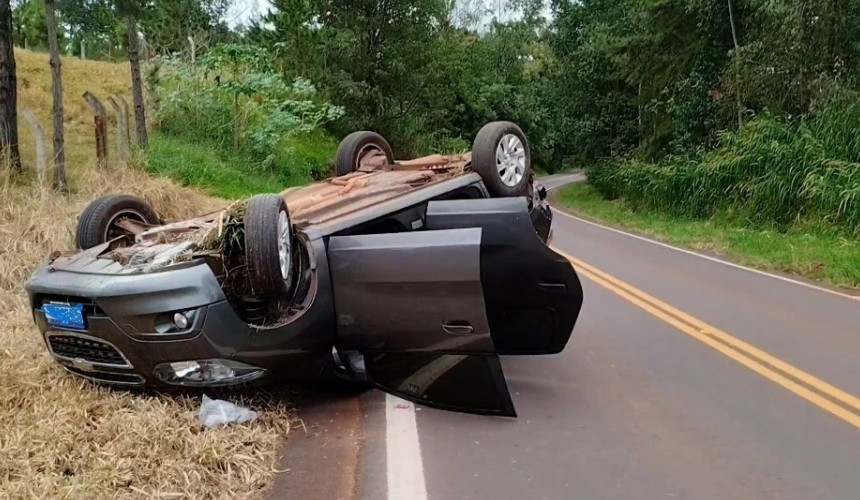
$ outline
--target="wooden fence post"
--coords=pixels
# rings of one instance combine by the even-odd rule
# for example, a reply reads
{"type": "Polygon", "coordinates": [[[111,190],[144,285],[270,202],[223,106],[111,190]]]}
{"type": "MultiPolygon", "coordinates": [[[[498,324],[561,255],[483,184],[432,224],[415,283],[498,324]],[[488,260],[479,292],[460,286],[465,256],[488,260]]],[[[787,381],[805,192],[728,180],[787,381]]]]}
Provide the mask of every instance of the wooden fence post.
{"type": "Polygon", "coordinates": [[[29,108],[23,108],[22,113],[24,118],[31,128],[33,133],[36,151],[36,169],[38,182],[40,186],[45,187],[45,177],[47,165],[47,153],[45,143],[44,131],[41,125],[35,116],[29,108]]]}
{"type": "Polygon", "coordinates": [[[83,95],[92,109],[94,114],[94,119],[96,142],[96,149],[98,161],[99,168],[106,168],[108,160],[107,143],[107,136],[106,113],[105,109],[103,105],[96,96],[87,90],[83,95]]]}
{"type": "Polygon", "coordinates": [[[126,99],[122,96],[118,96],[122,108],[124,127],[125,134],[124,139],[126,146],[126,150],[130,149],[131,141],[130,130],[131,126],[130,117],[130,107],[126,99]]]}
{"type": "Polygon", "coordinates": [[[117,160],[121,166],[127,162],[127,143],[124,142],[125,133],[123,129],[124,128],[122,110],[116,99],[110,96],[108,100],[116,116],[116,132],[117,138],[116,142],[117,160]]]}

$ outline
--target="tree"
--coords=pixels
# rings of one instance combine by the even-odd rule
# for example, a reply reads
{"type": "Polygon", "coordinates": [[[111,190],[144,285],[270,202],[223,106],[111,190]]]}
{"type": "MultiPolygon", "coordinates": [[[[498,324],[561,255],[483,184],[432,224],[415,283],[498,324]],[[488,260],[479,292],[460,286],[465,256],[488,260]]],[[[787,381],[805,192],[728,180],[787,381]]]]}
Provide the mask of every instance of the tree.
{"type": "Polygon", "coordinates": [[[97,57],[102,54],[110,56],[126,48],[127,42],[127,37],[124,24],[118,16],[112,0],[55,0],[56,9],[62,21],[62,25],[67,27],[72,54],[81,55],[82,44],[86,44],[86,52],[97,57]]]}
{"type": "Polygon", "coordinates": [[[40,0],[24,0],[16,2],[13,12],[13,16],[14,36],[17,44],[22,47],[31,49],[44,49],[48,47],[47,29],[45,17],[44,6],[40,0]]]}
{"type": "Polygon", "coordinates": [[[53,187],[57,190],[66,190],[66,180],[64,146],[64,119],[62,85],[61,65],[57,37],[57,24],[55,12],[54,0],[45,0],[45,15],[50,56],[50,65],[52,72],[53,122],[53,140],[54,170],[53,187]]]}
{"type": "Polygon", "coordinates": [[[288,75],[305,77],[321,85],[346,108],[347,113],[337,133],[364,128],[373,128],[388,136],[402,153],[416,153],[415,137],[422,135],[414,132],[431,128],[434,123],[433,91],[443,74],[432,70],[441,53],[441,35],[443,27],[448,24],[446,7],[443,0],[362,0],[357,2],[345,0],[276,0],[273,4],[276,10],[266,23],[274,26],[274,32],[265,37],[279,55],[278,63],[288,75]]]}
{"type": "Polygon", "coordinates": [[[133,0],[116,0],[116,10],[125,19],[128,35],[128,52],[131,71],[133,99],[135,111],[136,131],[138,147],[145,148],[148,142],[148,134],[146,126],[145,107],[143,96],[143,86],[141,74],[137,19],[143,12],[144,2],[133,0]]]}
{"type": "Polygon", "coordinates": [[[20,159],[17,115],[17,84],[13,34],[12,12],[9,0],[0,0],[0,146],[8,156],[12,170],[20,172],[22,168],[20,159]]]}
{"type": "Polygon", "coordinates": [[[207,42],[221,38],[226,38],[225,33],[228,29],[218,23],[229,6],[229,0],[153,0],[138,18],[140,29],[144,34],[148,44],[159,52],[175,53],[184,51],[188,45],[187,40],[189,36],[200,42],[207,42]]]}
{"type": "Polygon", "coordinates": [[[138,42],[138,33],[135,15],[127,15],[126,20],[128,35],[128,51],[131,70],[132,82],[133,98],[135,113],[137,142],[140,147],[146,147],[148,142],[148,135],[146,126],[145,107],[143,96],[143,87],[140,66],[140,58],[138,42]]]}

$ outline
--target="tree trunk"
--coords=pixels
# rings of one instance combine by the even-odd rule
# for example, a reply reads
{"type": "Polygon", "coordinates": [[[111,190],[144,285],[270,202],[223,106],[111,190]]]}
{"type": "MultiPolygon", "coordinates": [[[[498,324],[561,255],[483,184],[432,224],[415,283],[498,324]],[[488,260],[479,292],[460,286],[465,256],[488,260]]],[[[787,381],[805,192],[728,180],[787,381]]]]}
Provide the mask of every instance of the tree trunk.
{"type": "Polygon", "coordinates": [[[143,96],[143,88],[140,67],[140,57],[138,43],[138,36],[135,17],[131,14],[127,18],[129,60],[131,69],[133,98],[135,111],[136,131],[138,147],[145,148],[148,142],[145,115],[145,108],[143,96]]]}
{"type": "Polygon", "coordinates": [[[67,187],[65,166],[64,143],[64,119],[62,85],[61,66],[57,38],[54,0],[45,0],[45,10],[50,56],[50,65],[52,73],[53,121],[53,144],[54,166],[53,188],[57,190],[63,190],[67,187]]]}
{"type": "Polygon", "coordinates": [[[18,141],[17,106],[17,85],[13,35],[12,12],[9,0],[0,0],[0,147],[8,158],[12,170],[20,172],[22,169],[18,141]]]}
{"type": "MultiPolygon", "coordinates": [[[[735,72],[735,79],[736,101],[738,125],[739,129],[743,125],[742,106],[740,90],[739,73],[736,68],[735,72]]],[[[734,19],[732,4],[732,0],[727,0],[730,25],[731,25],[731,30],[735,57],[737,57],[739,47],[734,19]]],[[[737,61],[734,66],[737,68],[737,61]]]]}

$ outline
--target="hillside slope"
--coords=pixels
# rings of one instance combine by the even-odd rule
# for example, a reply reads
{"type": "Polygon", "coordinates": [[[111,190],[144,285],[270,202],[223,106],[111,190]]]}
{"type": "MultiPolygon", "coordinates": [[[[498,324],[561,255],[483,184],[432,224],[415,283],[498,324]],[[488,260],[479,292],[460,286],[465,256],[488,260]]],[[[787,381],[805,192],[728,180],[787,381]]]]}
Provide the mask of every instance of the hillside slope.
{"type": "MultiPolygon", "coordinates": [[[[102,498],[110,496],[148,496],[170,492],[189,498],[228,497],[258,493],[271,477],[275,446],[289,425],[284,403],[270,395],[243,401],[262,413],[259,422],[239,427],[202,431],[193,414],[199,398],[133,394],[96,387],[69,375],[50,359],[32,320],[21,285],[35,266],[50,252],[73,247],[72,233],[77,215],[94,196],[116,191],[134,193],[149,201],[164,218],[179,218],[222,206],[224,202],[133,169],[113,167],[101,172],[96,168],[92,116],[81,95],[88,89],[105,100],[110,94],[130,95],[128,66],[64,58],[63,65],[67,162],[72,194],[61,197],[35,184],[33,170],[34,147],[29,127],[21,120],[21,152],[28,173],[22,178],[0,169],[0,306],[5,312],[0,329],[0,420],[3,430],[0,440],[0,497],[41,497],[102,498]]],[[[19,109],[30,108],[43,124],[50,148],[51,81],[47,55],[16,50],[19,87],[19,109]]],[[[113,149],[114,128],[110,126],[110,145],[113,149]]]]}

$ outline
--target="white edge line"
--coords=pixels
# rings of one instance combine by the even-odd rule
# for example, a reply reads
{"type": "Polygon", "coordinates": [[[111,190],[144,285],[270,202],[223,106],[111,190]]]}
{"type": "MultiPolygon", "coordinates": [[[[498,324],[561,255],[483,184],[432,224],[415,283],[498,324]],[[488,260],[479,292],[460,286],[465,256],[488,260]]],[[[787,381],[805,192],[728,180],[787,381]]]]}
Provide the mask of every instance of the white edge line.
{"type": "Polygon", "coordinates": [[[386,458],[387,480],[387,499],[392,500],[427,500],[427,494],[414,404],[386,393],[385,399],[386,411],[386,458]]]}
{"type": "MultiPolygon", "coordinates": [[[[844,293],[795,279],[748,267],[728,261],[675,246],[638,235],[627,232],[575,216],[559,209],[551,207],[554,212],[575,220],[619,234],[625,235],[629,237],[683,253],[724,265],[782,281],[855,301],[860,301],[860,296],[852,295],[844,293]]],[[[565,184],[555,185],[547,190],[551,191],[571,183],[563,183],[565,184]]],[[[584,178],[583,180],[573,182],[585,182],[584,178]]]]}
{"type": "Polygon", "coordinates": [[[700,258],[734,268],[765,276],[785,282],[790,283],[833,295],[839,296],[854,301],[860,301],[860,296],[851,295],[780,275],[748,267],[714,257],[654,240],[638,235],[627,232],[572,215],[556,208],[552,207],[553,212],[560,214],[572,219],[619,234],[625,235],[629,237],[700,258]]]}

